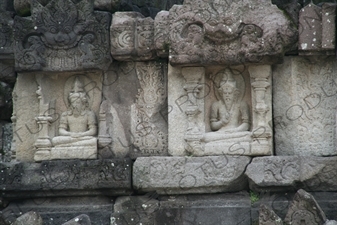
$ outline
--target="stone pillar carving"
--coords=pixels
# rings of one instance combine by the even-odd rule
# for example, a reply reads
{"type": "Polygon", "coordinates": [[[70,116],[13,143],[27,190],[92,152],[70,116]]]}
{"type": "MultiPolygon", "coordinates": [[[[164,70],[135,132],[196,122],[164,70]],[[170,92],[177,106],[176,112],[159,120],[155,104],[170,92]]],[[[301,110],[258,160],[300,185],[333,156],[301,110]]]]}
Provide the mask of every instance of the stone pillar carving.
{"type": "Polygon", "coordinates": [[[272,73],[270,65],[259,65],[257,66],[250,66],[248,69],[250,74],[252,90],[253,117],[252,132],[253,142],[251,146],[252,150],[255,154],[272,154],[272,129],[270,124],[268,123],[272,121],[272,110],[271,101],[272,97],[271,88],[271,75],[272,73]]]}
{"type": "Polygon", "coordinates": [[[34,145],[35,146],[37,150],[34,156],[34,160],[36,161],[49,160],[50,152],[52,145],[49,135],[49,131],[48,133],[50,122],[53,118],[49,115],[50,106],[49,102],[47,103],[43,103],[45,102],[41,91],[41,86],[38,86],[38,90],[36,92],[37,96],[38,94],[39,108],[39,114],[35,119],[38,124],[39,128],[38,137],[34,145]]]}
{"type": "Polygon", "coordinates": [[[141,87],[138,91],[138,95],[136,97],[136,103],[131,106],[131,132],[134,139],[133,146],[139,151],[131,151],[131,157],[155,155],[167,155],[167,124],[161,111],[164,107],[167,96],[166,84],[167,82],[165,70],[167,70],[167,63],[163,64],[158,62],[137,62],[136,67],[137,77],[141,87]]]}
{"type": "Polygon", "coordinates": [[[188,122],[187,127],[185,134],[185,142],[186,140],[185,150],[189,153],[195,153],[202,152],[203,148],[200,141],[203,137],[204,129],[202,131],[202,125],[198,124],[198,117],[200,113],[203,119],[204,104],[203,93],[203,86],[202,84],[204,79],[205,73],[205,67],[186,67],[182,69],[182,74],[185,80],[185,84],[183,87],[186,93],[187,97],[187,103],[184,111],[187,117],[188,122]]]}
{"type": "MultiPolygon", "coordinates": [[[[16,138],[17,140],[16,133],[16,122],[17,120],[15,106],[17,105],[13,104],[13,113],[11,118],[12,124],[13,133],[13,137],[11,145],[11,161],[15,161],[16,159],[16,138]]],[[[12,93],[13,102],[17,102],[17,95],[15,89],[12,93]]]]}

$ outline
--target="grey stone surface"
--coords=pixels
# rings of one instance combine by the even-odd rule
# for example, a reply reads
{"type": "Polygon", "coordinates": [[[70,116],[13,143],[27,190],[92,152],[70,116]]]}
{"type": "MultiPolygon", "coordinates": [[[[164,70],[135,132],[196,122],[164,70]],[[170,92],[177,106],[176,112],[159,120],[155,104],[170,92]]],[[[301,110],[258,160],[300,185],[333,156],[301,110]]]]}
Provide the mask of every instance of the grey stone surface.
{"type": "Polygon", "coordinates": [[[111,216],[111,225],[118,225],[139,224],[154,224],[155,215],[159,208],[159,201],[150,197],[156,197],[158,196],[145,195],[143,196],[138,196],[118,197],[115,202],[114,206],[114,210],[111,216]]]}
{"type": "MultiPolygon", "coordinates": [[[[260,207],[262,204],[267,206],[268,208],[272,210],[281,218],[285,218],[289,207],[294,197],[295,192],[281,192],[277,193],[273,192],[260,192],[258,201],[252,204],[251,214],[253,225],[255,221],[258,221],[260,207]]],[[[337,200],[337,192],[309,192],[315,199],[329,220],[336,220],[337,218],[336,212],[337,200]]]]}
{"type": "MultiPolygon", "coordinates": [[[[0,60],[3,61],[3,59],[13,59],[13,55],[14,51],[13,46],[14,42],[13,35],[13,23],[14,13],[7,11],[1,7],[0,8],[0,60]]],[[[7,0],[4,1],[7,2],[7,0]]]]}
{"type": "Polygon", "coordinates": [[[159,209],[156,213],[155,225],[169,225],[173,224],[186,225],[192,224],[194,225],[199,224],[220,225],[218,224],[227,225],[251,225],[250,214],[250,200],[247,192],[239,192],[235,193],[226,194],[204,195],[173,196],[170,196],[161,200],[159,209]]]}
{"type": "Polygon", "coordinates": [[[40,198],[32,198],[24,200],[19,200],[13,201],[3,211],[4,216],[7,221],[12,221],[23,213],[33,210],[39,213],[44,221],[43,225],[58,225],[70,223],[72,225],[89,225],[91,221],[91,225],[105,225],[109,224],[111,214],[113,205],[111,199],[103,196],[98,195],[96,196],[70,197],[46,198],[48,197],[40,198]],[[77,217],[78,221],[75,221],[77,217]]]}
{"type": "Polygon", "coordinates": [[[154,24],[155,28],[154,35],[154,42],[158,57],[168,57],[169,51],[169,12],[167,11],[160,11],[155,18],[154,24]]]}
{"type": "Polygon", "coordinates": [[[44,5],[37,0],[33,0],[31,7],[32,16],[28,17],[15,16],[14,26],[15,48],[15,65],[17,71],[67,71],[95,69],[107,69],[111,61],[111,57],[109,53],[110,46],[108,29],[110,25],[111,18],[111,14],[107,12],[93,11],[93,2],[83,1],[74,2],[70,0],[53,0],[44,5]]]}
{"type": "Polygon", "coordinates": [[[176,194],[199,193],[233,192],[246,189],[246,179],[243,174],[246,167],[250,160],[250,157],[240,156],[210,156],[208,157],[140,157],[136,159],[133,168],[133,185],[136,190],[145,191],[155,191],[160,194],[176,194]]]}
{"type": "Polygon", "coordinates": [[[337,154],[336,141],[336,131],[335,127],[336,121],[336,111],[337,103],[334,99],[337,93],[336,90],[337,84],[334,75],[337,70],[337,65],[334,57],[287,57],[282,65],[275,66],[273,70],[273,121],[275,133],[275,155],[332,156],[337,154]]]}
{"type": "Polygon", "coordinates": [[[14,225],[43,225],[43,221],[40,215],[36,212],[30,211],[17,218],[13,224],[14,225]]]}
{"type": "Polygon", "coordinates": [[[333,220],[328,220],[323,224],[326,225],[337,225],[337,221],[333,220]]]}
{"type": "Polygon", "coordinates": [[[168,115],[167,108],[167,63],[163,61],[155,62],[130,62],[114,63],[104,75],[103,88],[103,98],[107,99],[101,104],[99,142],[106,148],[100,152],[119,157],[129,154],[130,157],[135,158],[139,156],[167,155],[167,119],[168,115]]]}
{"type": "Polygon", "coordinates": [[[12,123],[11,123],[4,121],[0,121],[0,128],[1,126],[0,135],[0,154],[1,152],[0,162],[10,162],[11,160],[12,153],[11,152],[11,145],[13,134],[12,127],[12,123]]]}
{"type": "Polygon", "coordinates": [[[298,36],[297,30],[291,20],[280,10],[268,0],[231,2],[219,1],[207,1],[203,0],[191,1],[185,1],[183,6],[173,6],[170,10],[170,63],[173,65],[191,65],[195,66],[199,65],[225,64],[229,65],[245,63],[250,63],[273,64],[281,61],[285,51],[290,49],[296,43],[298,36]]]}
{"type": "Polygon", "coordinates": [[[89,216],[85,214],[80,214],[82,215],[77,216],[71,220],[61,225],[91,225],[91,222],[89,216]]]}
{"type": "Polygon", "coordinates": [[[271,209],[268,206],[261,204],[259,212],[259,225],[283,225],[283,223],[280,217],[271,209]]]}
{"type": "Polygon", "coordinates": [[[154,22],[152,18],[148,17],[145,18],[143,15],[137,12],[116,12],[113,17],[111,24],[110,30],[111,48],[111,55],[116,59],[122,61],[129,61],[133,60],[138,61],[142,61],[154,59],[156,57],[154,45],[154,22]]]}
{"type": "Polygon", "coordinates": [[[324,213],[312,195],[308,193],[301,189],[299,190],[298,190],[293,199],[292,203],[290,205],[284,221],[287,225],[295,224],[308,223],[315,225],[320,225],[325,223],[326,219],[326,217],[324,213]]]}
{"type": "MultiPolygon", "coordinates": [[[[15,83],[16,79],[16,75],[14,69],[14,60],[1,60],[0,63],[0,80],[4,82],[12,84],[15,83]]],[[[3,56],[2,53],[1,55],[3,56]]]]}
{"type": "Polygon", "coordinates": [[[3,194],[2,198],[24,197],[28,195],[32,197],[57,196],[67,195],[66,196],[85,194],[91,194],[104,193],[108,195],[116,195],[129,193],[131,188],[131,169],[132,165],[131,160],[123,159],[112,159],[110,160],[72,160],[46,161],[39,163],[1,163],[0,166],[1,173],[0,174],[2,182],[0,186],[3,194]]]}
{"type": "Polygon", "coordinates": [[[329,157],[325,158],[321,157],[279,156],[275,156],[271,157],[264,157],[254,158],[250,164],[249,164],[245,173],[248,176],[250,188],[259,191],[281,191],[292,190],[302,188],[308,191],[337,191],[337,183],[335,178],[337,174],[335,169],[337,160],[337,157],[329,157]]]}
{"type": "Polygon", "coordinates": [[[336,15],[336,4],[330,3],[325,3],[321,6],[318,6],[312,3],[310,3],[302,8],[299,13],[299,41],[298,46],[300,55],[325,55],[323,54],[331,55],[335,54],[335,49],[336,25],[335,21],[336,15]]]}
{"type": "Polygon", "coordinates": [[[111,225],[128,225],[135,224],[158,225],[166,225],[177,224],[181,225],[196,224],[233,225],[239,224],[250,225],[250,200],[247,192],[240,192],[228,194],[189,195],[169,196],[159,196],[154,192],[141,196],[121,197],[117,198],[114,207],[114,212],[111,217],[111,225]]]}

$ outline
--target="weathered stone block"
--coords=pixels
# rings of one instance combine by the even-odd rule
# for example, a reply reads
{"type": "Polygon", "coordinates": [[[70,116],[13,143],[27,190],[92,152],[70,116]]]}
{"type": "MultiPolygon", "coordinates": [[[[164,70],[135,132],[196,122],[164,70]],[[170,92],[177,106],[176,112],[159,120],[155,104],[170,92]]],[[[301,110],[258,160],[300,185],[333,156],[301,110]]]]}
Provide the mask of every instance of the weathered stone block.
{"type": "Polygon", "coordinates": [[[323,157],[311,157],[289,156],[276,156],[272,157],[254,158],[250,164],[249,164],[245,173],[248,176],[251,189],[259,191],[277,191],[294,190],[300,188],[302,188],[308,191],[337,191],[337,183],[335,178],[337,174],[335,170],[335,166],[337,161],[337,157],[321,158],[323,157]]]}
{"type": "Polygon", "coordinates": [[[336,121],[336,111],[337,103],[334,98],[337,94],[336,90],[337,84],[334,74],[336,73],[336,65],[334,57],[321,58],[315,57],[287,57],[283,64],[275,66],[273,72],[273,120],[275,132],[275,151],[276,155],[298,155],[331,156],[337,154],[336,141],[336,131],[335,127],[336,121]]]}
{"type": "Polygon", "coordinates": [[[250,160],[249,157],[242,156],[238,157],[232,156],[211,156],[207,157],[141,157],[136,159],[133,169],[133,185],[135,189],[142,191],[155,191],[160,194],[175,194],[198,193],[212,193],[229,191],[230,192],[242,190],[246,188],[246,179],[243,174],[246,167],[250,160]]]}
{"type": "Polygon", "coordinates": [[[168,155],[167,150],[168,128],[167,119],[167,63],[162,61],[156,62],[133,62],[113,64],[108,71],[104,73],[103,92],[103,96],[105,100],[101,105],[99,133],[99,144],[105,148],[104,152],[110,152],[114,156],[120,157],[128,154],[132,159],[141,156],[168,155]],[[134,88],[129,88],[131,83],[134,88]]]}
{"type": "MultiPolygon", "coordinates": [[[[3,59],[13,59],[14,54],[13,56],[14,51],[13,47],[14,43],[13,34],[13,23],[14,13],[8,11],[7,10],[2,8],[7,8],[4,6],[0,8],[0,60],[3,61],[3,59]]],[[[5,3],[8,1],[6,0],[5,1],[1,1],[5,3]]],[[[0,63],[0,68],[2,67],[1,64],[3,63],[0,63]]]]}
{"type": "Polygon", "coordinates": [[[160,11],[157,15],[154,22],[155,31],[154,32],[154,42],[158,57],[167,57],[169,53],[169,12],[167,11],[160,11]]]}
{"type": "Polygon", "coordinates": [[[13,224],[14,225],[42,225],[43,223],[43,221],[39,213],[30,211],[24,214],[18,218],[16,220],[13,224]]]}
{"type": "Polygon", "coordinates": [[[78,1],[75,3],[70,0],[53,0],[44,5],[37,0],[31,2],[31,17],[15,17],[14,25],[15,49],[15,63],[17,71],[75,71],[93,69],[107,69],[111,62],[109,36],[108,30],[110,25],[111,18],[111,14],[106,12],[93,11],[93,1],[78,1]]]}
{"type": "Polygon", "coordinates": [[[116,59],[122,61],[133,61],[131,60],[142,61],[149,60],[155,58],[154,37],[154,22],[152,18],[148,17],[146,18],[141,14],[137,12],[116,12],[113,17],[110,29],[111,43],[111,55],[116,59]]]}
{"type": "Polygon", "coordinates": [[[261,0],[233,2],[221,1],[192,0],[185,1],[183,6],[174,5],[170,10],[170,63],[173,65],[193,65],[193,66],[221,64],[232,65],[252,63],[273,64],[282,60],[284,52],[292,46],[297,41],[298,35],[297,30],[291,19],[285,16],[281,10],[267,0],[261,1],[261,0]]]}
{"type": "Polygon", "coordinates": [[[335,55],[335,48],[336,26],[335,20],[336,16],[336,4],[330,3],[325,3],[321,6],[317,6],[311,2],[299,11],[299,42],[298,46],[300,55],[325,55],[323,54],[331,55],[335,55]]]}
{"type": "Polygon", "coordinates": [[[91,222],[89,216],[84,214],[80,214],[82,215],[77,216],[71,220],[61,225],[91,225],[91,222]]]}
{"type": "Polygon", "coordinates": [[[283,223],[280,217],[271,209],[267,206],[262,204],[260,207],[259,214],[259,225],[283,225],[283,223]]]}
{"type": "MultiPolygon", "coordinates": [[[[84,132],[88,131],[96,126],[97,130],[97,119],[102,97],[102,72],[87,72],[85,73],[56,73],[52,75],[45,73],[19,73],[17,81],[14,89],[13,98],[14,106],[12,119],[13,123],[13,141],[15,142],[16,158],[19,161],[37,161],[48,160],[58,158],[58,154],[50,154],[53,147],[60,146],[66,149],[69,147],[78,147],[77,155],[82,156],[81,148],[85,152],[85,145],[93,146],[93,141],[97,150],[97,132],[90,131],[84,136],[84,132]],[[73,111],[82,113],[74,120],[73,111]],[[72,138],[68,132],[73,132],[79,134],[76,139],[76,135],[72,138]],[[83,134],[81,138],[80,132],[83,134]]],[[[97,159],[97,153],[92,157],[97,159]]]]}
{"type": "Polygon", "coordinates": [[[164,225],[177,224],[181,225],[196,224],[217,224],[232,225],[236,224],[249,225],[251,224],[250,213],[250,205],[251,203],[247,192],[239,192],[239,193],[207,195],[172,196],[164,198],[160,201],[160,207],[156,214],[155,225],[164,225]]]}
{"type": "Polygon", "coordinates": [[[113,159],[109,160],[90,160],[82,161],[78,160],[54,161],[47,161],[40,163],[0,163],[1,171],[0,175],[2,182],[0,185],[4,198],[35,196],[40,197],[49,196],[70,195],[78,195],[86,193],[90,194],[105,193],[108,195],[113,195],[130,192],[131,186],[131,169],[132,165],[131,160],[123,159],[113,159]]]}
{"type": "Polygon", "coordinates": [[[271,67],[268,65],[258,65],[260,66],[217,67],[185,67],[181,68],[169,67],[168,93],[169,115],[168,113],[169,125],[169,154],[176,156],[190,155],[194,156],[227,155],[245,155],[249,156],[264,155],[271,155],[273,151],[272,109],[271,74],[271,67]]]}
{"type": "Polygon", "coordinates": [[[113,205],[110,198],[99,196],[94,197],[80,197],[42,198],[35,198],[22,201],[14,201],[10,203],[8,207],[3,210],[3,214],[7,221],[13,221],[23,213],[33,210],[41,215],[44,225],[59,225],[63,224],[72,225],[108,225],[110,221],[110,217],[113,205]]]}
{"type": "Polygon", "coordinates": [[[114,211],[111,217],[111,225],[120,225],[139,224],[150,225],[155,224],[154,222],[155,216],[158,210],[159,206],[159,201],[150,197],[145,195],[146,196],[139,196],[119,197],[115,200],[114,211]]]}
{"type": "Polygon", "coordinates": [[[287,214],[284,220],[284,222],[288,225],[295,224],[299,224],[304,222],[306,223],[310,223],[316,225],[324,224],[326,220],[326,217],[324,213],[316,201],[313,196],[303,190],[300,189],[295,195],[292,202],[289,207],[287,214]]]}

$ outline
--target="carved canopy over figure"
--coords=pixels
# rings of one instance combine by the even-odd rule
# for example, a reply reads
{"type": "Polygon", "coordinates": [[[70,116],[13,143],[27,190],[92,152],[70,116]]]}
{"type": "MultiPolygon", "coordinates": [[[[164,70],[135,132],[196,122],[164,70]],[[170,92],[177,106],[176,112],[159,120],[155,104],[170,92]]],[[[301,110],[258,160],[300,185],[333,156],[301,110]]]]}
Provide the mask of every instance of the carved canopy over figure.
{"type": "Polygon", "coordinates": [[[97,139],[93,137],[97,134],[97,123],[95,113],[89,109],[89,106],[85,91],[82,82],[76,77],[71,91],[68,97],[69,106],[68,111],[62,113],[61,115],[59,129],[59,136],[52,139],[53,146],[63,146],[86,145],[92,145],[94,141],[96,144],[97,139]]]}

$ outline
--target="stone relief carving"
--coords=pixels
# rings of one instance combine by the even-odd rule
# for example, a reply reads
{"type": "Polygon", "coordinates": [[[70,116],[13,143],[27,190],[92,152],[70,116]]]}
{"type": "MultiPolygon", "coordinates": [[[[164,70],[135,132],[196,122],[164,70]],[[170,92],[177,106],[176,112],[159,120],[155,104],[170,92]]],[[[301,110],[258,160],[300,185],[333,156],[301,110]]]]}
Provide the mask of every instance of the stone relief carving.
{"type": "Polygon", "coordinates": [[[294,44],[297,38],[297,31],[291,20],[288,20],[278,8],[267,1],[262,2],[241,1],[237,2],[233,1],[228,2],[215,0],[211,1],[197,0],[199,1],[185,1],[183,6],[173,6],[170,10],[170,62],[174,65],[188,64],[197,65],[222,64],[229,65],[245,63],[275,63],[281,59],[284,52],[294,44]]]}
{"type": "Polygon", "coordinates": [[[336,133],[334,125],[336,124],[336,102],[334,98],[336,94],[336,80],[335,75],[336,67],[333,57],[328,57],[323,61],[313,56],[309,58],[299,57],[292,57],[287,59],[282,66],[278,65],[274,71],[273,84],[273,92],[275,93],[273,101],[275,130],[275,151],[277,155],[304,155],[327,156],[336,155],[336,146],[335,139],[336,133]]]}
{"type": "Polygon", "coordinates": [[[160,57],[168,57],[169,53],[169,12],[167,11],[160,11],[157,15],[154,22],[155,29],[154,38],[154,43],[157,51],[157,55],[160,57]]]}
{"type": "Polygon", "coordinates": [[[67,71],[89,69],[106,69],[111,62],[111,58],[109,52],[109,37],[108,28],[110,23],[111,17],[110,13],[93,11],[93,3],[83,0],[75,3],[71,0],[52,0],[45,6],[41,5],[37,0],[33,0],[31,5],[32,17],[16,17],[14,22],[15,32],[15,60],[17,71],[31,71],[35,70],[54,71],[67,71]]]}
{"type": "Polygon", "coordinates": [[[97,135],[97,122],[95,113],[89,108],[88,96],[84,89],[84,84],[77,75],[75,78],[67,99],[68,105],[68,110],[60,115],[60,122],[58,130],[59,136],[52,138],[52,145],[54,146],[51,150],[51,154],[50,159],[63,159],[76,158],[93,159],[97,158],[97,138],[93,137],[97,135]]]}
{"type": "Polygon", "coordinates": [[[193,157],[138,157],[134,165],[134,185],[136,189],[150,191],[157,191],[158,193],[173,194],[177,193],[181,194],[186,193],[200,193],[201,190],[205,188],[210,192],[214,192],[234,190],[239,190],[246,185],[242,178],[243,169],[249,162],[251,158],[244,156],[237,157],[229,156],[211,156],[203,158],[193,157]]]}
{"type": "Polygon", "coordinates": [[[250,122],[250,117],[249,108],[246,102],[242,100],[244,93],[245,89],[245,85],[242,77],[238,76],[235,76],[240,77],[235,80],[232,72],[228,69],[219,72],[214,76],[221,76],[221,80],[219,84],[215,86],[218,97],[218,101],[214,102],[211,107],[210,126],[213,132],[209,133],[205,135],[204,140],[206,142],[228,139],[238,137],[243,137],[250,134],[250,132],[243,132],[249,130],[250,122]]]}
{"type": "Polygon", "coordinates": [[[184,134],[184,141],[178,146],[169,142],[169,151],[171,155],[191,155],[198,156],[227,154],[244,155],[272,155],[272,125],[270,122],[272,117],[271,106],[272,95],[271,94],[271,67],[266,65],[259,66],[249,66],[248,68],[244,66],[230,67],[186,67],[175,70],[181,73],[173,72],[171,76],[172,82],[169,81],[169,95],[175,96],[174,101],[169,99],[169,103],[175,106],[169,116],[170,123],[177,123],[177,117],[184,121],[186,125],[180,128],[169,129],[169,139],[174,142],[181,139],[184,134]],[[181,82],[185,82],[178,91],[178,86],[171,86],[181,82]],[[172,149],[171,146],[177,146],[179,150],[172,149]],[[180,149],[183,144],[185,145],[184,150],[180,149]],[[174,134],[179,130],[179,135],[174,134]],[[178,78],[179,75],[185,79],[178,78]]]}
{"type": "MultiPolygon", "coordinates": [[[[134,140],[134,148],[137,149],[142,156],[149,155],[167,155],[167,123],[160,110],[163,108],[167,98],[166,83],[167,78],[164,71],[168,69],[165,64],[149,62],[151,63],[136,63],[136,70],[141,89],[138,90],[138,94],[136,98],[136,104],[131,105],[131,130],[134,140]]],[[[133,151],[132,154],[138,155],[138,152],[133,151]]]]}
{"type": "Polygon", "coordinates": [[[148,17],[144,19],[144,16],[137,12],[116,12],[113,18],[110,30],[111,40],[111,53],[114,58],[121,61],[140,60],[140,61],[153,59],[156,55],[155,56],[154,39],[154,22],[152,18],[148,17]]]}

